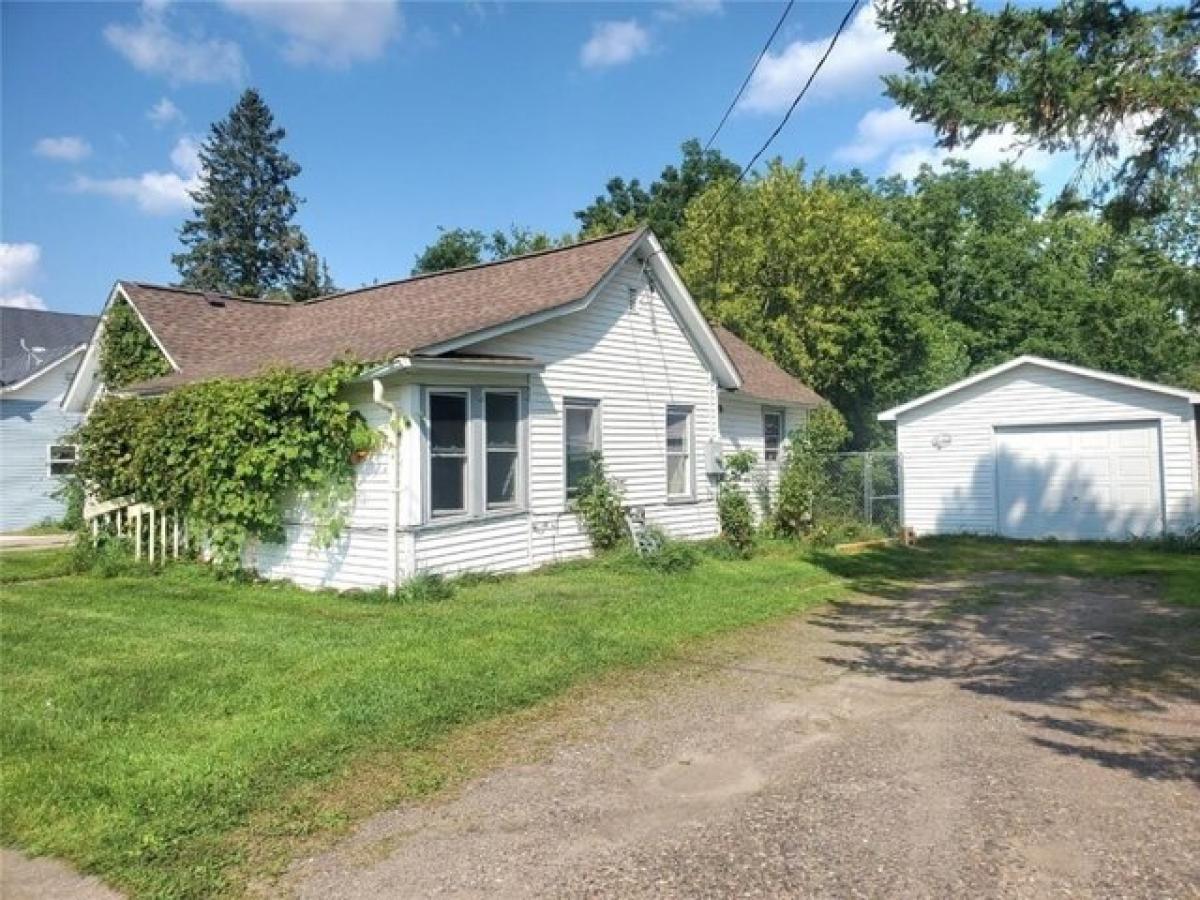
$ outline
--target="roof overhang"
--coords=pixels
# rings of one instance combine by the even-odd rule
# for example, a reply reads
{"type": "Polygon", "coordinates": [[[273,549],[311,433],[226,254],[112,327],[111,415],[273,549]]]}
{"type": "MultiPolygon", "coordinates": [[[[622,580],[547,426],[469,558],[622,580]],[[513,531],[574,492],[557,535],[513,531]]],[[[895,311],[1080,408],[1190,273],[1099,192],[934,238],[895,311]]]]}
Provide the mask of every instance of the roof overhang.
{"type": "Polygon", "coordinates": [[[87,344],[80,344],[52,362],[21,380],[8,385],[0,386],[0,395],[14,393],[35,382],[42,377],[61,366],[69,360],[74,358],[85,350],[87,344]]]}
{"type": "Polygon", "coordinates": [[[475,372],[525,374],[535,374],[544,371],[545,365],[529,357],[498,357],[461,355],[436,357],[422,356],[403,356],[365,371],[357,377],[355,381],[368,381],[406,372],[475,372]]]}
{"type": "Polygon", "coordinates": [[[602,293],[622,267],[631,259],[638,259],[653,271],[657,282],[663,285],[666,302],[678,317],[685,332],[716,377],[719,385],[726,388],[739,388],[742,382],[736,368],[725,352],[654,234],[645,229],[585,296],[548,309],[416,350],[418,356],[438,356],[585,309],[602,293]]]}
{"type": "Polygon", "coordinates": [[[1131,388],[1175,397],[1193,404],[1200,404],[1200,393],[1188,390],[1130,378],[1031,355],[1024,355],[883,412],[877,416],[880,421],[896,421],[897,417],[927,404],[1003,374],[1022,366],[1031,366],[1070,374],[1131,388]]]}

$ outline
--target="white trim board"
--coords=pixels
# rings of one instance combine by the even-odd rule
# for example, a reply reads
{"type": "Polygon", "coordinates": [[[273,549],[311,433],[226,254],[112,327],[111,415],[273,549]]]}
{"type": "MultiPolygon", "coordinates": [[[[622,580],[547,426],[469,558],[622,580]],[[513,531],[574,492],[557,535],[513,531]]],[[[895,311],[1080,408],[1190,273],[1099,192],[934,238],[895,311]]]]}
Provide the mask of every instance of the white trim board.
{"type": "Polygon", "coordinates": [[[1130,378],[1031,355],[1024,355],[883,412],[878,415],[879,421],[895,421],[898,416],[971,386],[980,383],[1024,365],[1028,365],[1138,389],[1180,398],[1194,404],[1200,404],[1200,393],[1130,378]]]}

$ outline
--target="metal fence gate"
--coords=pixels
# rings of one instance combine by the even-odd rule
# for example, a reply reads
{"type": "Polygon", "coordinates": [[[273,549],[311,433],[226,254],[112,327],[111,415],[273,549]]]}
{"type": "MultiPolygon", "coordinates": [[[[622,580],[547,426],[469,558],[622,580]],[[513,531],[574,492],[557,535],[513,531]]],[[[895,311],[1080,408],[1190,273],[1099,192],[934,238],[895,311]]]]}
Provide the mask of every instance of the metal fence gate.
{"type": "Polygon", "coordinates": [[[824,484],[814,501],[814,515],[817,520],[855,522],[888,535],[897,535],[901,526],[901,458],[897,452],[862,451],[828,454],[824,462],[824,484]]]}

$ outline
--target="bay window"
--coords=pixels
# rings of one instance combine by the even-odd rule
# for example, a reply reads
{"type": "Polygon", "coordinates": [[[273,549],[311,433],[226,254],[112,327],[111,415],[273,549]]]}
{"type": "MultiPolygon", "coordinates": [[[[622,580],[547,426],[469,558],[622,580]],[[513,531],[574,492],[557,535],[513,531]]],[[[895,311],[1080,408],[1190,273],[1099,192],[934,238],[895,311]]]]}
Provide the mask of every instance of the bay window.
{"type": "Polygon", "coordinates": [[[445,392],[431,392],[428,397],[429,441],[429,478],[430,512],[432,517],[466,514],[468,507],[468,453],[469,393],[465,391],[445,392]]]}
{"type": "Polygon", "coordinates": [[[486,489],[485,504],[487,509],[511,508],[517,506],[520,450],[519,432],[520,412],[520,396],[518,392],[486,390],[484,394],[484,407],[485,481],[486,489]]]}
{"type": "Polygon", "coordinates": [[[484,388],[426,387],[425,392],[425,409],[428,426],[425,454],[425,520],[459,519],[516,510],[524,508],[525,456],[525,390],[520,388],[484,388]]]}

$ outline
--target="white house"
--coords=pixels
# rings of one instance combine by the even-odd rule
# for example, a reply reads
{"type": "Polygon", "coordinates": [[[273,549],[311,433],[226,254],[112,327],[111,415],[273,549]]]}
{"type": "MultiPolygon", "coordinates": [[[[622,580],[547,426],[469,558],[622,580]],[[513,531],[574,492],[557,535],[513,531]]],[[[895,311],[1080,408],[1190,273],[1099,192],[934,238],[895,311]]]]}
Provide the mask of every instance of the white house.
{"type": "MultiPolygon", "coordinates": [[[[274,361],[314,369],[345,355],[380,361],[349,393],[366,420],[386,431],[395,415],[413,423],[359,468],[353,508],[341,539],[329,549],[317,547],[302,508],[293,509],[285,543],[253,546],[246,562],[264,575],[314,586],[346,588],[395,584],[418,572],[513,571],[585,554],[590,546],[568,501],[593,452],[602,453],[609,473],[623,485],[627,504],[643,507],[648,519],[677,537],[702,538],[718,533],[715,497],[722,454],[740,448],[754,448],[766,474],[776,465],[782,440],[821,399],[728,332],[709,327],[653,234],[641,229],[516,258],[344,292],[303,304],[281,304],[120,281],[112,293],[133,306],[175,371],[132,389],[147,395],[207,377],[247,375],[274,361]]],[[[81,409],[96,387],[96,344],[83,364],[67,403],[81,409]]]]}
{"type": "Polygon", "coordinates": [[[1018,538],[1117,539],[1182,531],[1200,524],[1200,459],[1197,428],[1200,393],[1132,379],[1031,356],[1023,356],[880,414],[880,420],[895,422],[903,472],[902,499],[903,523],[919,534],[978,533],[1018,538]]]}
{"type": "Polygon", "coordinates": [[[19,530],[64,515],[64,502],[55,494],[74,463],[74,448],[63,439],[78,423],[79,415],[64,411],[60,404],[97,321],[95,317],[17,308],[4,307],[0,309],[0,532],[19,530]]]}

